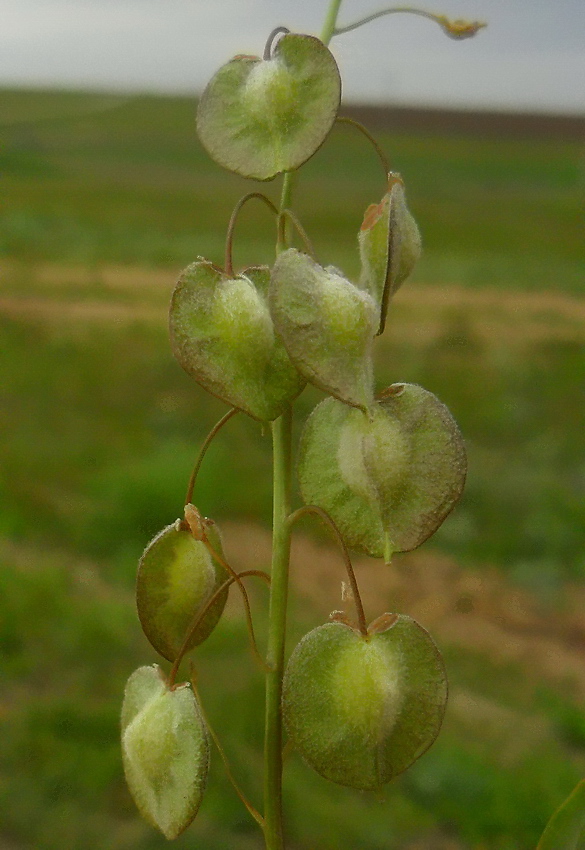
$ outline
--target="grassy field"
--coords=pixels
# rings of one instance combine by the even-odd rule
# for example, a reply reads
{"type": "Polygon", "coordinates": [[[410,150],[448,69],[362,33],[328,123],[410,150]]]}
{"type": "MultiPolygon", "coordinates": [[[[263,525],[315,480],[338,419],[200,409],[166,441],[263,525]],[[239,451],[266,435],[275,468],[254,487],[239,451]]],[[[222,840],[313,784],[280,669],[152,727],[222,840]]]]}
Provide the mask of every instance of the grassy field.
{"type": "MultiPolygon", "coordinates": [[[[118,748],[119,706],[125,680],[136,666],[157,660],[141,634],[132,603],[136,562],[148,538],[180,514],[191,466],[202,438],[226,408],[197,388],[172,359],[166,333],[166,309],[178,270],[201,253],[221,262],[225,225],[235,202],[251,185],[216,169],[194,140],[193,104],[187,100],[0,91],[2,200],[0,215],[0,439],[0,846],[5,850],[153,850],[166,844],[138,818],[123,783],[118,748]]],[[[377,799],[334,787],[314,775],[292,754],[287,765],[287,810],[291,850],[526,850],[533,847],[548,815],[585,772],[585,593],[581,584],[585,565],[585,302],[581,222],[583,152],[577,144],[552,140],[386,136],[381,140],[405,181],[425,242],[425,258],[394,303],[377,355],[380,386],[401,379],[421,383],[445,401],[459,422],[468,446],[470,472],[463,502],[432,541],[388,570],[366,559],[357,564],[370,616],[389,608],[409,612],[434,633],[447,659],[452,694],[444,730],[432,751],[377,799]]],[[[270,441],[252,421],[240,415],[221,433],[202,469],[195,498],[204,512],[222,521],[227,550],[242,569],[265,566],[268,559],[270,441]]],[[[379,166],[360,137],[340,128],[307,169],[298,186],[298,211],[323,260],[356,273],[355,236],[364,208],[383,193],[379,166]]],[[[242,782],[255,800],[259,800],[262,682],[249,657],[242,615],[234,595],[225,618],[197,656],[202,698],[242,782]]],[[[296,540],[291,644],[338,606],[341,565],[334,549],[306,524],[296,540]]],[[[209,790],[195,825],[175,846],[255,850],[261,846],[215,755],[209,790]]],[[[271,261],[273,228],[264,209],[251,205],[237,227],[237,262],[271,261]]],[[[299,399],[297,429],[320,395],[308,390],[299,399]]],[[[262,588],[253,597],[261,634],[265,597],[262,588]]],[[[263,187],[276,198],[277,182],[263,187]]]]}

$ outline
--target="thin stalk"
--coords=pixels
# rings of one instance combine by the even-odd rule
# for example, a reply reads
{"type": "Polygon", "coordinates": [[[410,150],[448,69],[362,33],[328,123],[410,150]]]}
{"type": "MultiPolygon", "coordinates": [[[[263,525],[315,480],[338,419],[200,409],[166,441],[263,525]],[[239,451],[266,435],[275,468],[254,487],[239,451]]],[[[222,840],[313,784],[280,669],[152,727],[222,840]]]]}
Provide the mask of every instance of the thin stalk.
{"type": "Polygon", "coordinates": [[[264,758],[264,833],[266,850],[283,850],[284,846],[282,815],[282,727],[281,702],[284,661],[288,584],[288,573],[290,554],[290,530],[287,518],[290,512],[291,466],[291,438],[292,412],[290,408],[272,424],[273,446],[273,546],[267,653],[267,662],[272,669],[266,675],[266,696],[264,758]]]}
{"type": "Polygon", "coordinates": [[[226,754],[216,733],[210,723],[208,717],[205,713],[195,680],[194,670],[192,667],[191,676],[191,683],[192,689],[197,699],[203,719],[211,737],[219,753],[223,763],[226,774],[236,793],[239,798],[255,821],[263,828],[264,824],[264,820],[262,816],[248,799],[240,788],[234,776],[226,754]]]}
{"type": "MultiPolygon", "coordinates": [[[[187,631],[183,642],[171,669],[169,675],[168,680],[170,689],[174,687],[180,665],[188,649],[193,635],[205,616],[219,597],[234,583],[245,577],[254,576],[261,578],[270,586],[270,577],[262,571],[256,570],[248,570],[235,574],[221,584],[195,616],[187,631]]],[[[251,642],[255,650],[255,653],[259,655],[252,626],[250,621],[248,621],[251,642]]]]}
{"type": "Polygon", "coordinates": [[[280,218],[278,224],[278,232],[276,250],[277,256],[285,250],[289,245],[289,230],[284,212],[292,206],[292,192],[294,183],[294,179],[296,172],[289,171],[284,173],[281,195],[280,212],[280,218]]]}
{"type": "Polygon", "coordinates": [[[375,150],[384,170],[386,180],[390,171],[389,163],[386,154],[373,136],[363,124],[348,117],[336,117],[336,123],[343,123],[354,127],[362,133],[369,141],[375,150]]]}
{"type": "Polygon", "coordinates": [[[290,30],[286,27],[282,26],[278,26],[271,32],[267,40],[264,51],[263,58],[265,61],[269,61],[272,57],[273,49],[274,42],[276,37],[280,34],[289,34],[290,30]]]}
{"type": "Polygon", "coordinates": [[[332,518],[326,511],[319,507],[314,505],[309,505],[302,507],[289,516],[288,521],[289,525],[291,526],[304,515],[311,514],[318,516],[333,532],[335,537],[341,548],[356,611],[358,619],[358,623],[360,631],[365,638],[368,634],[368,629],[365,614],[357,581],[353,568],[347,547],[338,527],[332,518]]]}
{"type": "Polygon", "coordinates": [[[271,672],[271,667],[270,663],[264,660],[258,648],[255,638],[250,603],[246,588],[238,573],[234,571],[228,563],[212,546],[206,537],[203,541],[213,559],[220,563],[237,584],[242,596],[248,629],[250,637],[252,651],[256,659],[265,672],[271,672]]]}
{"type": "Polygon", "coordinates": [[[185,499],[185,505],[191,503],[194,489],[198,473],[207,450],[212,441],[221,428],[240,410],[233,408],[221,418],[211,430],[207,436],[201,448],[192,472],[189,482],[185,499]]]}
{"type": "Polygon", "coordinates": [[[233,236],[236,223],[240,212],[244,205],[251,199],[256,198],[264,202],[269,209],[276,215],[278,215],[278,210],[271,200],[263,194],[259,192],[251,192],[242,197],[237,203],[232,213],[228,226],[226,238],[224,266],[226,272],[231,278],[234,274],[233,263],[233,236]]]}
{"type": "Polygon", "coordinates": [[[474,36],[478,30],[486,26],[484,22],[475,21],[471,22],[460,20],[452,21],[445,16],[429,12],[422,9],[406,6],[386,8],[343,27],[334,27],[331,37],[347,33],[381,17],[393,14],[412,14],[426,18],[437,23],[449,37],[456,39],[462,39],[474,36]]]}
{"type": "Polygon", "coordinates": [[[293,224],[303,242],[306,252],[312,259],[316,261],[316,257],[314,248],[304,228],[295,214],[290,209],[284,209],[279,215],[278,225],[279,229],[279,240],[284,244],[286,240],[286,232],[285,230],[287,218],[293,224]]]}

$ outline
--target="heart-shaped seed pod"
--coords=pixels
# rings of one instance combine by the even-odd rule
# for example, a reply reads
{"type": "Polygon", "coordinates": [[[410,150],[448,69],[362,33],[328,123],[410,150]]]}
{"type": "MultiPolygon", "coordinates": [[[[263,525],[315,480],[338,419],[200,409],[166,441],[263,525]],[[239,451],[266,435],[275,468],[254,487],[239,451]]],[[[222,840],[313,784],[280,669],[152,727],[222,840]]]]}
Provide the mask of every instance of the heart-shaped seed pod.
{"type": "Polygon", "coordinates": [[[170,334],[174,354],[181,366],[209,392],[261,421],[271,421],[281,415],[287,406],[303,389],[305,382],[291,363],[282,342],[275,333],[267,302],[270,271],[268,267],[251,267],[235,277],[230,276],[206,260],[201,259],[182,272],[173,294],[170,310],[170,334]]]}
{"type": "MultiPolygon", "coordinates": [[[[140,560],[137,574],[136,595],[139,619],[146,637],[159,654],[171,662],[175,661],[189,630],[197,615],[228,577],[224,567],[216,562],[203,542],[195,538],[189,530],[184,530],[182,522],[178,520],[158,534],[147,547],[140,560]]],[[[213,603],[193,633],[187,647],[186,652],[203,642],[215,627],[224,609],[228,593],[227,587],[213,603]]],[[[222,556],[221,540],[216,525],[205,519],[205,531],[213,550],[222,556]]]]}
{"type": "Polygon", "coordinates": [[[301,440],[298,471],[303,500],[326,510],[337,524],[347,545],[376,557],[390,559],[392,552],[409,551],[424,542],[440,525],[459,499],[464,485],[466,470],[465,449],[457,424],[445,406],[431,393],[414,384],[395,384],[383,392],[367,415],[351,409],[334,399],[327,399],[317,406],[307,421],[301,440]]]}
{"type": "Polygon", "coordinates": [[[313,769],[322,776],[336,783],[358,789],[375,789],[405,770],[427,750],[437,737],[443,718],[447,697],[447,680],[441,656],[429,634],[409,616],[386,614],[370,627],[367,637],[342,622],[331,622],[316,628],[303,638],[292,653],[286,669],[283,687],[283,717],[288,734],[294,746],[313,769]]]}
{"type": "Polygon", "coordinates": [[[378,335],[383,332],[390,299],[409,275],[421,255],[421,239],[417,225],[406,205],[403,183],[399,175],[391,172],[388,177],[388,191],[380,203],[369,206],[365,213],[358,240],[361,263],[360,285],[372,295],[379,308],[379,322],[378,335]]]}
{"type": "Polygon", "coordinates": [[[189,684],[169,688],[157,665],[149,667],[141,667],[130,676],[126,686],[121,719],[123,765],[127,784],[137,806],[144,818],[163,833],[168,840],[179,836],[193,820],[199,808],[205,788],[209,766],[209,746],[207,732],[198,702],[189,684]]]}
{"type": "Polygon", "coordinates": [[[370,295],[355,286],[332,267],[323,268],[305,254],[291,248],[280,254],[273,268],[269,297],[270,309],[275,325],[296,368],[308,381],[347,404],[367,410],[374,400],[373,391],[372,345],[378,322],[376,305],[370,295]]]}
{"type": "Polygon", "coordinates": [[[280,172],[296,169],[314,154],[328,135],[338,111],[341,94],[341,83],[338,68],[330,50],[318,39],[309,35],[287,34],[279,40],[269,59],[250,56],[238,56],[219,69],[206,88],[199,103],[197,118],[197,129],[202,144],[218,164],[245,177],[268,181],[280,172]]]}

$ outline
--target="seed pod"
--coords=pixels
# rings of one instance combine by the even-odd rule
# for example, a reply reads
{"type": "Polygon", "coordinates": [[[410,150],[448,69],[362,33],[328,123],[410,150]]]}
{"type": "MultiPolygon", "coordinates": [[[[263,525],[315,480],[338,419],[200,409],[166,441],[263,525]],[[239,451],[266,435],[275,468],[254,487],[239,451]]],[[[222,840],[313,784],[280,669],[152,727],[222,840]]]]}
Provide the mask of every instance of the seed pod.
{"type": "Polygon", "coordinates": [[[395,384],[383,392],[367,415],[351,409],[334,399],[327,399],[317,406],[307,421],[301,440],[298,472],[303,499],[326,510],[336,523],[348,545],[373,556],[390,558],[392,552],[408,551],[417,547],[438,528],[460,497],[465,480],[466,458],[463,442],[456,423],[445,406],[431,393],[414,384],[395,384]]]}
{"type": "Polygon", "coordinates": [[[437,737],[443,718],[447,696],[446,674],[440,653],[428,633],[409,616],[386,614],[370,627],[367,637],[342,622],[331,622],[316,628],[303,638],[292,653],[286,669],[283,688],[283,715],[288,734],[294,746],[313,769],[324,777],[336,783],[358,789],[375,789],[405,770],[428,749],[437,737]]]}
{"type": "Polygon", "coordinates": [[[296,169],[314,154],[328,135],[338,111],[341,94],[341,81],[336,63],[329,49],[318,39],[312,36],[289,33],[279,40],[270,58],[264,59],[252,56],[238,56],[219,69],[208,85],[200,99],[197,116],[197,129],[202,144],[218,164],[245,177],[261,180],[271,180],[277,173],[296,169]]]}
{"type": "Polygon", "coordinates": [[[174,355],[187,373],[209,392],[261,421],[271,421],[281,415],[291,400],[301,392],[305,383],[290,361],[281,341],[275,333],[267,302],[270,271],[268,267],[250,267],[233,278],[208,261],[201,259],[183,270],[173,294],[170,311],[170,334],[174,355]]]}
{"type": "Polygon", "coordinates": [[[399,175],[391,172],[388,177],[388,190],[380,204],[369,206],[365,213],[358,240],[362,268],[359,285],[372,295],[379,308],[379,322],[378,335],[383,332],[390,299],[409,275],[421,255],[421,239],[417,225],[406,205],[403,182],[399,175]]]}
{"type": "MultiPolygon", "coordinates": [[[[223,566],[215,561],[203,542],[194,538],[190,531],[181,528],[181,521],[177,520],[158,534],[147,547],[139,562],[136,590],[138,614],[144,633],[152,645],[163,657],[172,662],[176,659],[190,626],[199,612],[228,576],[223,566]]],[[[227,588],[211,606],[192,635],[187,651],[200,644],[209,636],[222,614],[228,594],[227,588]]],[[[206,533],[213,548],[218,554],[222,555],[221,542],[216,525],[207,520],[205,524],[206,533]]]]}
{"type": "Polygon", "coordinates": [[[309,381],[347,404],[366,410],[374,401],[373,388],[372,344],[377,325],[377,314],[375,302],[367,293],[355,286],[332,267],[323,268],[308,256],[293,248],[280,253],[273,268],[269,296],[270,309],[276,329],[281,336],[290,358],[299,372],[309,381]]]}
{"type": "Polygon", "coordinates": [[[126,686],[121,718],[123,763],[127,784],[137,806],[144,818],[163,833],[168,840],[179,836],[193,820],[199,808],[205,788],[209,766],[209,746],[207,732],[198,702],[189,684],[183,684],[170,689],[157,665],[150,667],[141,667],[132,674],[126,686]]]}

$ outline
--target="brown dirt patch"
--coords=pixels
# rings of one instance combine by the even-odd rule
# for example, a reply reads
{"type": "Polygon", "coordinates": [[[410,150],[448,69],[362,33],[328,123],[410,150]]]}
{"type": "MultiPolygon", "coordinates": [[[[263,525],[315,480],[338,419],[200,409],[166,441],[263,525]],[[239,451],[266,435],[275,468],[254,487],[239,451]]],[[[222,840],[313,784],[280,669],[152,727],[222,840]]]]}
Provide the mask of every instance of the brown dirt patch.
{"type": "MultiPolygon", "coordinates": [[[[371,620],[385,611],[397,611],[410,614],[434,635],[440,644],[459,646],[488,656],[493,664],[518,664],[533,681],[541,680],[571,686],[577,699],[585,699],[585,588],[576,585],[566,589],[561,602],[545,606],[528,592],[511,586],[496,569],[482,568],[481,572],[462,569],[451,559],[429,550],[396,557],[391,568],[376,560],[358,557],[353,559],[367,615],[371,620]]],[[[320,544],[305,536],[295,534],[291,567],[291,582],[296,594],[310,602],[312,608],[324,621],[332,610],[345,608],[353,615],[351,603],[342,601],[341,584],[345,577],[342,559],[333,547],[320,544]]],[[[227,553],[238,569],[266,568],[270,560],[270,534],[265,530],[253,525],[229,524],[224,527],[227,553]]]]}
{"type": "MultiPolygon", "coordinates": [[[[546,339],[585,340],[585,299],[560,293],[539,292],[533,293],[508,292],[492,289],[471,290],[460,286],[414,285],[399,291],[390,309],[386,339],[407,340],[416,345],[426,344],[444,334],[446,326],[464,316],[466,328],[479,337],[491,342],[504,341],[508,346],[546,339]]],[[[176,272],[134,267],[103,267],[93,269],[46,264],[28,267],[8,262],[3,265],[4,296],[0,282],[0,313],[16,318],[55,322],[164,323],[168,301],[176,278],[176,272]],[[22,288],[22,295],[14,294],[16,281],[22,288]],[[100,290],[94,298],[96,286],[100,290]]]]}

